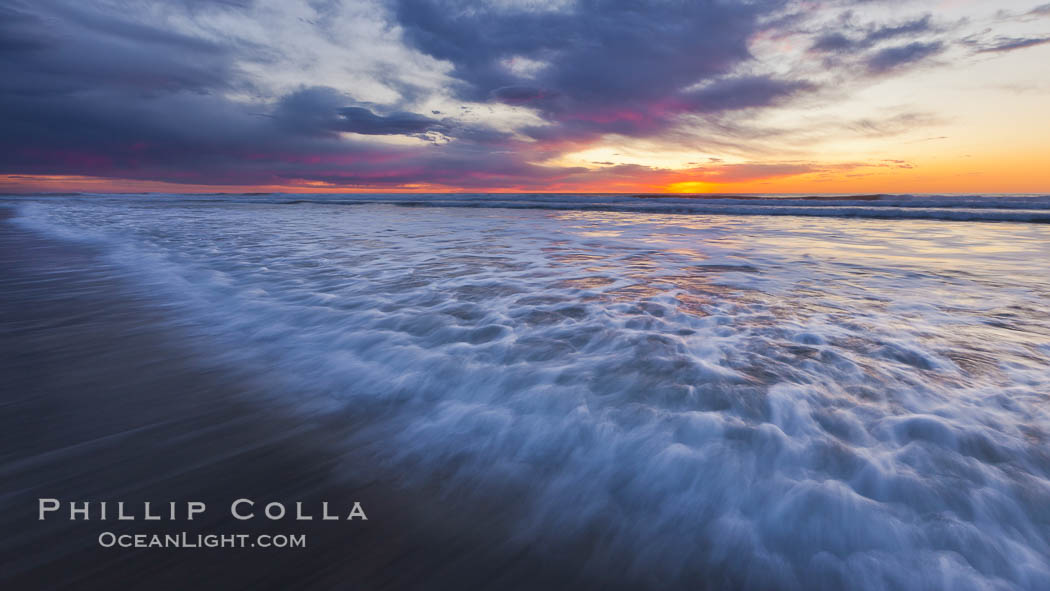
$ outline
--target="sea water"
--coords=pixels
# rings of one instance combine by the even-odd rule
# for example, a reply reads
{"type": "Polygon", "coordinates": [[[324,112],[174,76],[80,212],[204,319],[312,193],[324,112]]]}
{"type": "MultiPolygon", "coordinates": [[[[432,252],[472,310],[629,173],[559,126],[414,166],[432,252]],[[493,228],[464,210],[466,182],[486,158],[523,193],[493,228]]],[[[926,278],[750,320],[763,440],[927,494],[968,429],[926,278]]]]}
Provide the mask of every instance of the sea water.
{"type": "Polygon", "coordinates": [[[359,436],[405,488],[435,477],[450,491],[485,496],[513,492],[513,535],[522,543],[556,543],[559,538],[590,538],[588,568],[618,568],[656,584],[685,583],[700,575],[754,589],[1050,589],[1050,224],[1050,199],[1038,196],[895,196],[660,198],[637,196],[463,195],[240,195],[73,195],[6,198],[16,223],[49,237],[97,248],[108,270],[165,309],[165,321],[185,336],[178,345],[205,352],[220,364],[250,368],[303,413],[360,412],[369,417],[359,436]]]}

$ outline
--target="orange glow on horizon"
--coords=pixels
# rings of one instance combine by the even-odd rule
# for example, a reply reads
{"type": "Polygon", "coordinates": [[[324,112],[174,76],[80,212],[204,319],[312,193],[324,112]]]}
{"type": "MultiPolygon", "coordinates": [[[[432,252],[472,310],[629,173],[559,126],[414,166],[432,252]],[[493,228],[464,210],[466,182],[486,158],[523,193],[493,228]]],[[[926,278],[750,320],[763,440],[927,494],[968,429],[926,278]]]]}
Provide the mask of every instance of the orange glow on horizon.
{"type": "Polygon", "coordinates": [[[1003,155],[976,161],[972,158],[932,159],[909,168],[890,168],[871,166],[838,167],[831,165],[816,171],[719,182],[717,170],[707,178],[697,170],[648,170],[628,178],[601,179],[602,169],[593,170],[594,180],[575,180],[551,183],[544,186],[513,184],[484,187],[463,187],[426,183],[405,184],[394,186],[341,186],[306,180],[264,185],[226,185],[184,184],[160,181],[67,175],[0,175],[0,193],[73,192],[102,193],[640,193],[663,194],[742,193],[841,193],[849,194],[904,193],[1050,193],[1050,156],[1030,153],[1023,155],[1003,155]]]}
{"type": "Polygon", "coordinates": [[[664,192],[671,193],[703,193],[712,192],[710,189],[713,185],[710,183],[695,181],[684,181],[667,184],[664,188],[664,192]]]}

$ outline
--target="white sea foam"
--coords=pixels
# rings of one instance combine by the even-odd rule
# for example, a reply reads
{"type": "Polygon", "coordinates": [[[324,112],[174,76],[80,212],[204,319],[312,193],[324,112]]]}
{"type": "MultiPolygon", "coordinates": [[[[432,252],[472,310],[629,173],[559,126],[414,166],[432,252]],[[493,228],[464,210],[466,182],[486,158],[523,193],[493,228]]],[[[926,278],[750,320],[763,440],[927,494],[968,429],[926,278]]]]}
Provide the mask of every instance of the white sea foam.
{"type": "Polygon", "coordinates": [[[596,532],[591,567],[624,569],[655,585],[702,575],[754,589],[1050,589],[1050,282],[1050,227],[1032,224],[957,224],[932,221],[682,215],[597,210],[409,208],[373,203],[349,207],[334,203],[277,204],[252,197],[190,201],[80,198],[20,202],[19,222],[43,231],[97,241],[147,293],[179,311],[178,321],[226,361],[263,367],[282,391],[312,407],[379,409],[365,433],[385,463],[410,481],[440,473],[452,490],[504,488],[526,491],[518,537],[532,543],[596,532]]]}

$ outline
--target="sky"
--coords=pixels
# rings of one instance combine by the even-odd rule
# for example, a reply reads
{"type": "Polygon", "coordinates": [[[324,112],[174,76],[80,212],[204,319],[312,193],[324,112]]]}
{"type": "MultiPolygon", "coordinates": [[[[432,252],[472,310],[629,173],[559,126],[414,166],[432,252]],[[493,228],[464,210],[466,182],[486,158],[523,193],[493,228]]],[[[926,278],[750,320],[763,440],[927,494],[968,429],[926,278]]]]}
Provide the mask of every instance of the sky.
{"type": "Polygon", "coordinates": [[[447,191],[711,193],[1050,193],[1050,4],[1038,1],[896,0],[633,0],[93,0],[5,0],[0,6],[0,192],[71,191],[98,192],[443,192],[447,191]]]}

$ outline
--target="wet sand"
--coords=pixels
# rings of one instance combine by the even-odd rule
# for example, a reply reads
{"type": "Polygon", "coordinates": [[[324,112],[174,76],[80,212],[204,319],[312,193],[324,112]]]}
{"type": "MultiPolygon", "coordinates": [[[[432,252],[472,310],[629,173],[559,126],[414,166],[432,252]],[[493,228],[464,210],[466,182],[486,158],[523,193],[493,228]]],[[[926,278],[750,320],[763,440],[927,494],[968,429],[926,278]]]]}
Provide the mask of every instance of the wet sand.
{"type": "Polygon", "coordinates": [[[593,587],[630,586],[612,573],[579,574],[589,551],[585,540],[572,548],[522,548],[506,542],[515,499],[493,498],[481,503],[439,495],[435,486],[408,491],[387,481],[372,464],[366,450],[347,449],[348,436],[362,419],[350,413],[305,418],[281,407],[249,377],[217,370],[194,352],[174,348],[160,322],[166,310],[132,295],[120,283],[92,272],[99,264],[94,252],[84,246],[48,241],[12,225],[0,207],[0,375],[4,379],[0,407],[0,481],[4,482],[0,516],[0,587],[7,589],[77,588],[221,589],[305,588],[422,589],[593,587]],[[45,521],[37,520],[37,498],[85,501],[120,500],[141,508],[141,502],[204,501],[209,507],[202,521],[70,521],[57,513],[45,521]],[[141,533],[307,534],[306,549],[125,549],[100,547],[97,540],[102,531],[141,533]],[[369,521],[235,521],[228,515],[229,502],[243,496],[260,502],[280,501],[292,508],[297,500],[318,511],[323,499],[345,512],[355,500],[366,509],[369,521]]]}

